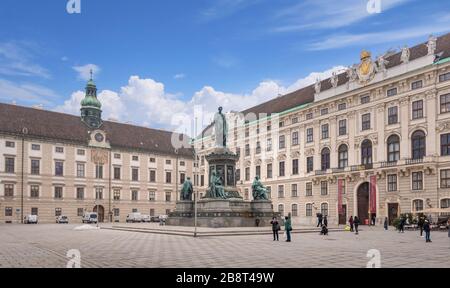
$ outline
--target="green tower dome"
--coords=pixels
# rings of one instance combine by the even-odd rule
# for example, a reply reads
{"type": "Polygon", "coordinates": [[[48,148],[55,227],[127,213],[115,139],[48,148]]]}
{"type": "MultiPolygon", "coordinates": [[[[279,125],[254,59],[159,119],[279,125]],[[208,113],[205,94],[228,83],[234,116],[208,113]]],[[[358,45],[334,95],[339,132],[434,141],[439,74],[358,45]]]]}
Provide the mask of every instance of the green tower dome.
{"type": "Polygon", "coordinates": [[[81,102],[81,106],[84,107],[94,107],[100,109],[101,109],[102,106],[100,101],[95,97],[87,95],[86,96],[81,102]]]}
{"type": "Polygon", "coordinates": [[[84,98],[81,102],[81,115],[82,119],[89,127],[94,128],[99,128],[102,124],[101,114],[102,114],[101,108],[102,106],[101,102],[97,98],[97,88],[92,78],[92,70],[91,72],[91,78],[88,82],[86,86],[86,93],[84,98]]]}

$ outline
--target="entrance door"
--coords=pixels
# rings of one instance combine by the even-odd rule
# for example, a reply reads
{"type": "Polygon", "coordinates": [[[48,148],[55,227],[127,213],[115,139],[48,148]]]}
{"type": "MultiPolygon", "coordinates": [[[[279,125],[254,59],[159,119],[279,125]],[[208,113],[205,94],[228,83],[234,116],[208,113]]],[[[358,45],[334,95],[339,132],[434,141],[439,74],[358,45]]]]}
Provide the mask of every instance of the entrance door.
{"type": "Polygon", "coordinates": [[[397,217],[398,219],[398,203],[388,203],[388,220],[390,227],[393,223],[393,222],[397,217]]]}
{"type": "Polygon", "coordinates": [[[360,220],[360,224],[364,225],[368,221],[369,217],[369,184],[370,183],[366,182],[362,184],[361,184],[357,192],[358,215],[358,216],[360,220]]]}
{"type": "MultiPolygon", "coordinates": [[[[105,212],[104,211],[104,207],[101,205],[99,205],[98,208],[98,221],[101,223],[105,222],[104,221],[105,212]]],[[[98,205],[94,206],[93,211],[93,212],[97,212],[97,206],[98,205]]]]}
{"type": "Polygon", "coordinates": [[[347,220],[347,205],[342,205],[342,214],[339,214],[339,225],[345,225],[347,220]]]}

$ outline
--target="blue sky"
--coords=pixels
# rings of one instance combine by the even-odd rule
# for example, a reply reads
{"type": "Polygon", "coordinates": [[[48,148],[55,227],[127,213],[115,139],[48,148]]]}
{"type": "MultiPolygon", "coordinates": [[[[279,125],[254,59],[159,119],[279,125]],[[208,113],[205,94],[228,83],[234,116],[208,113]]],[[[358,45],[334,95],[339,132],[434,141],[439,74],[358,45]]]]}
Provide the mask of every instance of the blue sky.
{"type": "Polygon", "coordinates": [[[430,33],[440,35],[450,31],[450,0],[423,1],[419,0],[381,0],[382,14],[368,14],[365,0],[307,0],[303,1],[285,0],[281,1],[253,0],[150,0],[81,0],[81,14],[67,14],[66,9],[67,0],[1,0],[0,6],[0,101],[30,106],[41,104],[47,109],[77,114],[87,71],[93,66],[106,118],[110,117],[124,122],[131,121],[136,124],[170,129],[173,114],[189,114],[194,104],[202,104],[206,113],[205,122],[220,103],[227,110],[240,110],[306,85],[318,76],[325,77],[333,70],[358,62],[361,49],[371,50],[374,56],[392,48],[424,42],[430,33]]]}

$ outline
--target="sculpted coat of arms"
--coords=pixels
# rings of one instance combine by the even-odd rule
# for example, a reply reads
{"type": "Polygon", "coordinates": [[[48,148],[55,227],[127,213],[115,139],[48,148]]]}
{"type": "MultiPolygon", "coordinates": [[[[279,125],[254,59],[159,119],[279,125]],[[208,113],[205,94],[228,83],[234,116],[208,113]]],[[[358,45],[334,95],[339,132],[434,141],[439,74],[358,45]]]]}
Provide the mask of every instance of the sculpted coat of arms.
{"type": "Polygon", "coordinates": [[[371,53],[367,51],[363,51],[361,54],[361,62],[358,66],[356,70],[356,72],[358,76],[358,80],[359,84],[364,85],[365,85],[373,79],[376,73],[376,69],[375,64],[372,60],[371,57],[371,53]]]}

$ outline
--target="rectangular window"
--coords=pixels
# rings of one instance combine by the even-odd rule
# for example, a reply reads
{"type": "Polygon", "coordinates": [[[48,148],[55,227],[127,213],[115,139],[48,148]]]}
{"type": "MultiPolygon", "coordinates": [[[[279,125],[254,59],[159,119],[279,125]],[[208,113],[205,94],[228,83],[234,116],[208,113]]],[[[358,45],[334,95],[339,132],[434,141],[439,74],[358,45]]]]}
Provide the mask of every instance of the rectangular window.
{"type": "Polygon", "coordinates": [[[150,170],[150,182],[154,183],[155,181],[156,183],[156,171],[154,170],[150,170]]]}
{"type": "Polygon", "coordinates": [[[311,173],[313,170],[314,169],[313,156],[309,156],[311,157],[307,157],[307,173],[311,173]]]}
{"type": "Polygon", "coordinates": [[[391,192],[397,191],[397,175],[395,174],[390,174],[392,175],[388,175],[388,191],[391,192]]]}
{"type": "Polygon", "coordinates": [[[6,141],[5,146],[8,148],[14,148],[15,146],[15,142],[10,141],[6,141]]]}
{"type": "Polygon", "coordinates": [[[256,146],[255,152],[256,154],[260,154],[261,152],[261,146],[260,141],[257,141],[256,146]]]}
{"type": "Polygon", "coordinates": [[[31,147],[32,150],[35,151],[40,151],[40,145],[36,144],[32,144],[31,147]]]}
{"type": "Polygon", "coordinates": [[[167,181],[164,181],[168,184],[172,182],[172,179],[171,174],[172,176],[171,172],[166,172],[166,179],[165,180],[167,181]]]}
{"type": "Polygon", "coordinates": [[[392,107],[388,108],[388,124],[390,125],[398,123],[398,107],[396,106],[394,107],[392,107]]]}
{"type": "Polygon", "coordinates": [[[103,165],[96,165],[95,175],[96,179],[103,179],[103,165]]]}
{"type": "Polygon", "coordinates": [[[267,188],[267,195],[268,199],[272,199],[271,192],[271,188],[273,187],[270,186],[265,187],[267,188]]]}
{"type": "Polygon", "coordinates": [[[306,136],[307,143],[312,143],[313,141],[313,128],[307,128],[307,138],[306,136]]]}
{"type": "Polygon", "coordinates": [[[293,217],[297,217],[298,215],[298,205],[296,204],[292,204],[292,215],[293,217]]]}
{"type": "Polygon", "coordinates": [[[132,181],[139,181],[139,169],[137,168],[132,168],[132,181]]]}
{"type": "Polygon", "coordinates": [[[180,173],[180,184],[183,184],[185,181],[185,176],[186,178],[185,173],[180,173]]]}
{"type": "Polygon", "coordinates": [[[449,81],[450,79],[450,72],[447,73],[439,75],[439,82],[449,81]]]}
{"type": "Polygon", "coordinates": [[[271,125],[267,125],[266,129],[267,129],[268,132],[271,131],[271,125]]]}
{"type": "Polygon", "coordinates": [[[450,169],[446,169],[444,170],[440,170],[440,187],[444,189],[445,188],[450,188],[450,169]]]}
{"type": "Polygon", "coordinates": [[[4,196],[7,197],[13,197],[14,195],[14,185],[12,184],[5,184],[4,187],[4,196]]]}
{"type": "Polygon", "coordinates": [[[84,188],[82,187],[77,187],[76,190],[76,194],[77,192],[76,196],[77,200],[84,200],[85,196],[84,198],[84,188]]]}
{"type": "Polygon", "coordinates": [[[412,104],[412,119],[418,119],[423,118],[423,100],[417,100],[419,101],[414,101],[412,104]]]}
{"type": "Polygon", "coordinates": [[[5,157],[5,173],[14,173],[15,169],[15,158],[11,157],[5,157]]]}
{"type": "Polygon", "coordinates": [[[421,80],[416,81],[411,83],[411,88],[412,90],[419,89],[423,87],[423,81],[421,80]]]}
{"type": "Polygon", "coordinates": [[[321,194],[322,196],[327,195],[328,195],[328,182],[326,181],[321,181],[321,194]]]}
{"type": "Polygon", "coordinates": [[[171,160],[169,159],[165,161],[166,165],[171,165],[171,160]]]}
{"type": "Polygon", "coordinates": [[[57,199],[62,199],[63,197],[63,187],[54,187],[54,198],[57,199]]]}
{"type": "Polygon", "coordinates": [[[121,154],[117,153],[114,154],[114,159],[121,159],[121,154]]]}
{"type": "Polygon", "coordinates": [[[294,146],[299,144],[299,139],[298,134],[299,136],[298,132],[293,132],[292,135],[292,145],[294,146]]]}
{"type": "Polygon", "coordinates": [[[40,173],[40,160],[36,159],[32,159],[31,162],[31,174],[34,175],[39,175],[40,173]]]}
{"type": "Polygon", "coordinates": [[[370,96],[368,95],[364,96],[361,96],[360,100],[361,102],[361,104],[366,104],[370,102],[370,96]]]}
{"type": "Polygon", "coordinates": [[[392,89],[388,89],[387,92],[387,97],[389,97],[394,96],[398,94],[398,89],[396,88],[390,88],[392,89]]]}
{"type": "Polygon", "coordinates": [[[370,113],[369,113],[362,115],[362,131],[371,129],[371,121],[370,117],[371,117],[370,113]]]}
{"type": "Polygon", "coordinates": [[[31,209],[31,215],[36,216],[38,216],[38,208],[34,207],[32,208],[31,209]]]}
{"type": "Polygon", "coordinates": [[[341,120],[339,120],[339,136],[342,136],[347,134],[347,120],[345,119],[341,120]]]}
{"type": "Polygon", "coordinates": [[[62,209],[60,208],[55,208],[55,217],[58,217],[62,215],[62,209]]]}
{"type": "Polygon", "coordinates": [[[294,117],[293,119],[292,117],[292,124],[294,124],[298,123],[298,117],[294,117]]]}
{"type": "Polygon", "coordinates": [[[149,201],[156,201],[156,191],[149,191],[149,201]]]}
{"type": "Polygon", "coordinates": [[[84,156],[85,154],[85,150],[81,149],[77,149],[77,155],[80,156],[84,156]]]}
{"type": "Polygon", "coordinates": [[[77,163],[77,177],[80,178],[84,178],[85,176],[85,164],[83,163],[77,163]]]}
{"type": "Polygon", "coordinates": [[[119,208],[115,208],[114,207],[113,212],[114,217],[119,217],[120,215],[120,209],[119,208]]]}
{"type": "Polygon", "coordinates": [[[244,198],[245,200],[249,200],[249,189],[245,188],[247,189],[244,189],[244,198]]]}
{"type": "Polygon", "coordinates": [[[341,111],[346,109],[347,107],[346,103],[341,103],[339,104],[338,105],[338,111],[341,111]]]}
{"type": "Polygon", "coordinates": [[[247,167],[245,169],[245,181],[250,181],[250,169],[251,168],[247,167]]]}
{"type": "Polygon", "coordinates": [[[292,184],[291,187],[291,196],[294,197],[298,197],[297,184],[292,184]]]}
{"type": "Polygon", "coordinates": [[[328,139],[329,137],[329,124],[326,124],[322,125],[322,139],[328,139]]]}
{"type": "Polygon", "coordinates": [[[169,192],[166,192],[165,195],[165,201],[167,202],[171,202],[171,194],[173,193],[169,192]]]}
{"type": "Polygon", "coordinates": [[[312,204],[306,204],[306,217],[312,217],[312,204]]]}
{"type": "Polygon", "coordinates": [[[132,201],[138,201],[138,192],[137,190],[133,190],[132,192],[132,196],[131,194],[132,201]]]}
{"type": "Polygon", "coordinates": [[[311,120],[313,117],[313,113],[310,113],[306,114],[306,120],[311,120]]]}
{"type": "Polygon", "coordinates": [[[272,139],[270,138],[268,139],[267,140],[266,151],[270,152],[272,149],[272,139]]]}
{"type": "Polygon", "coordinates": [[[311,196],[313,195],[312,186],[312,182],[307,182],[306,184],[305,193],[306,191],[306,196],[311,196]]]}
{"type": "Polygon", "coordinates": [[[423,190],[423,172],[413,172],[412,175],[412,190],[423,190]]]}
{"type": "Polygon", "coordinates": [[[113,192],[113,198],[115,201],[119,201],[121,198],[121,193],[120,189],[114,189],[113,192]]]}
{"type": "Polygon", "coordinates": [[[153,157],[149,159],[150,163],[156,163],[156,158],[153,158],[153,157]]]}
{"type": "Polygon", "coordinates": [[[84,213],[84,209],[82,208],[77,208],[77,216],[82,217],[84,213]]]}
{"type": "Polygon", "coordinates": [[[286,162],[282,161],[280,162],[279,163],[279,176],[281,177],[285,176],[285,163],[286,162]]]}
{"type": "Polygon", "coordinates": [[[285,136],[283,135],[282,134],[279,138],[279,149],[284,149],[285,147],[285,136]]]}
{"type": "Polygon", "coordinates": [[[279,185],[278,188],[278,198],[284,198],[284,185],[279,185]]]}
{"type": "Polygon", "coordinates": [[[9,217],[13,216],[13,208],[11,207],[5,207],[5,217],[9,217]]]}
{"type": "Polygon", "coordinates": [[[284,121],[280,121],[279,124],[279,128],[285,127],[284,126],[284,121]]]}
{"type": "Polygon", "coordinates": [[[267,178],[270,179],[273,177],[273,167],[272,163],[268,163],[270,164],[267,164],[267,178]]]}
{"type": "Polygon", "coordinates": [[[95,189],[96,193],[96,199],[98,200],[102,200],[103,198],[103,188],[97,188],[95,189]]]}
{"type": "Polygon", "coordinates": [[[132,161],[139,161],[139,157],[135,155],[133,156],[132,157],[132,161]]]}
{"type": "Polygon", "coordinates": [[[114,180],[120,180],[121,178],[121,168],[119,167],[114,167],[114,180]]]}
{"type": "Polygon", "coordinates": [[[256,176],[260,178],[261,178],[261,166],[256,166],[255,169],[256,170],[255,175],[256,176]]]}
{"type": "Polygon", "coordinates": [[[441,156],[446,156],[450,155],[450,133],[446,134],[442,134],[441,137],[441,156]]]}
{"type": "Polygon", "coordinates": [[[64,153],[64,147],[55,147],[55,152],[58,153],[64,153]]]}
{"type": "Polygon", "coordinates": [[[323,110],[322,108],[320,112],[321,116],[327,115],[329,111],[328,108],[323,108],[323,110]]]}
{"type": "Polygon", "coordinates": [[[55,176],[63,176],[64,174],[64,163],[60,161],[56,161],[55,164],[55,176]]]}
{"type": "Polygon", "coordinates": [[[440,113],[443,113],[450,112],[450,94],[445,94],[440,96],[440,113]]]}
{"type": "Polygon", "coordinates": [[[299,161],[298,159],[294,159],[293,161],[292,159],[292,174],[294,175],[298,175],[299,173],[299,161]]]}
{"type": "Polygon", "coordinates": [[[150,209],[150,216],[155,216],[155,209],[150,209]]]}
{"type": "Polygon", "coordinates": [[[183,167],[185,166],[185,161],[180,161],[180,166],[183,167]]]}
{"type": "Polygon", "coordinates": [[[31,198],[39,198],[39,186],[35,185],[32,185],[30,188],[30,194],[31,198]]]}
{"type": "Polygon", "coordinates": [[[250,144],[246,144],[245,147],[245,156],[250,156],[250,144]]]}

